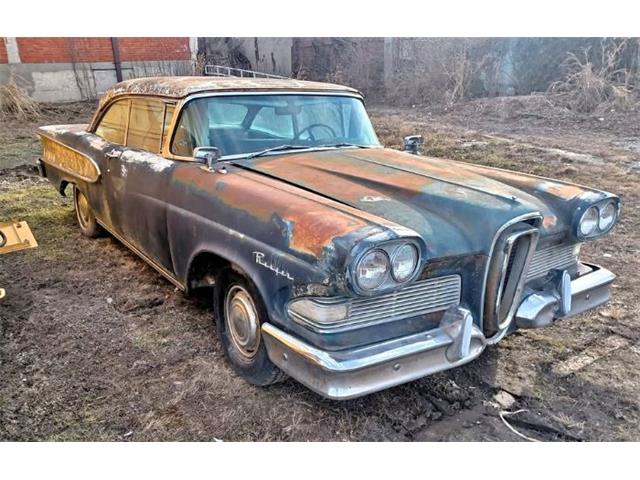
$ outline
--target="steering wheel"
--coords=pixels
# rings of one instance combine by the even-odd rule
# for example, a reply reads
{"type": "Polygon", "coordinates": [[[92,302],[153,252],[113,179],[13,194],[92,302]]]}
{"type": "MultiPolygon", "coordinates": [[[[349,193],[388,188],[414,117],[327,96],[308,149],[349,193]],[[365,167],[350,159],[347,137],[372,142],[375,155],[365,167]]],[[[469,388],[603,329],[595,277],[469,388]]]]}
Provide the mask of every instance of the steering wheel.
{"type": "Polygon", "coordinates": [[[313,134],[312,130],[315,128],[323,128],[330,132],[331,137],[336,137],[336,133],[334,129],[330,126],[322,123],[315,123],[311,124],[299,131],[295,137],[296,140],[300,139],[301,135],[306,132],[308,132],[311,141],[316,141],[316,137],[313,134]]]}

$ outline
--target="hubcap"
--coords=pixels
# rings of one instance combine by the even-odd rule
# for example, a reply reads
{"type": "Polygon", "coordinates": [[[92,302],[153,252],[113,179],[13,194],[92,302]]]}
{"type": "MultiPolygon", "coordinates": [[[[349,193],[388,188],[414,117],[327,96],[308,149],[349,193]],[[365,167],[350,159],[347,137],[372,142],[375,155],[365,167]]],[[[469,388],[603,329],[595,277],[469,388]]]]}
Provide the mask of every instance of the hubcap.
{"type": "Polygon", "coordinates": [[[90,220],[90,211],[88,202],[85,196],[78,190],[76,190],[76,209],[78,220],[82,228],[86,228],[90,220]]]}
{"type": "Polygon", "coordinates": [[[230,335],[229,336],[237,350],[245,357],[250,359],[254,357],[258,350],[260,339],[260,326],[257,311],[249,293],[242,287],[238,285],[234,285],[228,290],[225,300],[225,317],[230,335]]]}

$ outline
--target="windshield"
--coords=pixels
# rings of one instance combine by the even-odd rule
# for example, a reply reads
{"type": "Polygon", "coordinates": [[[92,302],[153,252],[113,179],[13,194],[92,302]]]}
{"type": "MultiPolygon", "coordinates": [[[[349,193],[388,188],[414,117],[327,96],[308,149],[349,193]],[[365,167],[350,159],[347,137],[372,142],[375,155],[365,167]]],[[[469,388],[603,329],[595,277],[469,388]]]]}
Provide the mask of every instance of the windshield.
{"type": "Polygon", "coordinates": [[[347,96],[315,95],[283,95],[268,94],[262,95],[213,96],[200,98],[190,101],[182,110],[171,145],[171,153],[190,158],[195,147],[217,147],[223,156],[249,154],[284,145],[315,147],[350,144],[361,146],[379,146],[378,141],[363,104],[359,99],[347,96]]]}

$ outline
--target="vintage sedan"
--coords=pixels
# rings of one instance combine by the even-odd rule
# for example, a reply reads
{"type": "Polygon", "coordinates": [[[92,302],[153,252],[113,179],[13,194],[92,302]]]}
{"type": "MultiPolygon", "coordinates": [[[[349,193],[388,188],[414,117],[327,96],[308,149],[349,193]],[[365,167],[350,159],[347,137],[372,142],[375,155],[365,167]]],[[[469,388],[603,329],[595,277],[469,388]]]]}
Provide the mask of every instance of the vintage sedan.
{"type": "Polygon", "coordinates": [[[71,189],[79,227],[89,238],[108,231],[186,293],[206,287],[212,292],[217,333],[228,360],[239,374],[255,385],[268,385],[288,375],[322,395],[336,400],[356,397],[465,364],[518,328],[540,328],[607,302],[614,275],[606,269],[579,261],[580,245],[608,234],[619,219],[620,203],[616,195],[582,186],[491,167],[416,155],[420,139],[407,138],[408,153],[381,147],[357,90],[338,85],[283,79],[183,77],[133,79],[116,85],[104,95],[90,124],[40,127],[43,152],[38,169],[62,194],[71,189]]]}

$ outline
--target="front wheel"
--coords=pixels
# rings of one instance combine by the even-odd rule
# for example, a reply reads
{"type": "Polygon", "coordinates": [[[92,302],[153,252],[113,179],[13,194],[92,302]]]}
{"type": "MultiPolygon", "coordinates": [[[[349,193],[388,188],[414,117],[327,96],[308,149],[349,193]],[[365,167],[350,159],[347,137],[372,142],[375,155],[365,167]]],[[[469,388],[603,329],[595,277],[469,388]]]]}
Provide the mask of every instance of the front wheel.
{"type": "Polygon", "coordinates": [[[73,199],[76,216],[81,232],[86,236],[92,238],[98,237],[102,233],[102,229],[98,223],[86,197],[75,184],[73,187],[73,199]]]}
{"type": "Polygon", "coordinates": [[[232,270],[226,270],[219,277],[220,281],[216,284],[214,303],[217,330],[225,355],[237,373],[254,385],[264,386],[276,383],[286,378],[286,374],[273,364],[268,357],[265,345],[261,337],[261,325],[267,318],[265,308],[255,287],[250,280],[232,270]]]}

